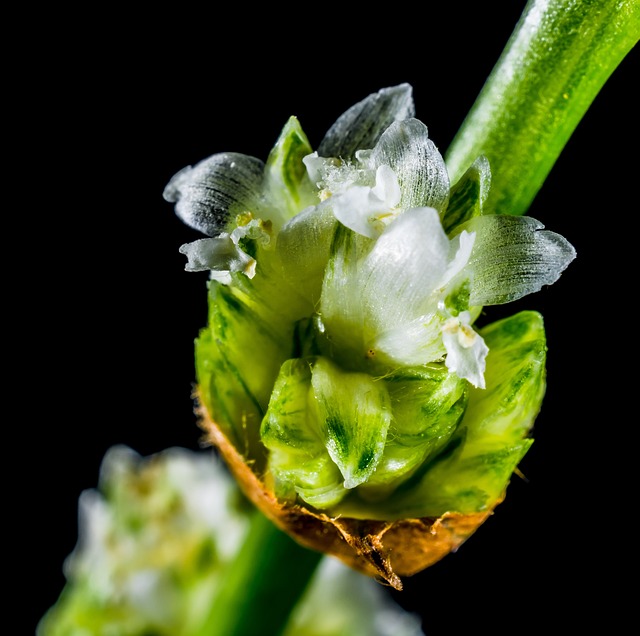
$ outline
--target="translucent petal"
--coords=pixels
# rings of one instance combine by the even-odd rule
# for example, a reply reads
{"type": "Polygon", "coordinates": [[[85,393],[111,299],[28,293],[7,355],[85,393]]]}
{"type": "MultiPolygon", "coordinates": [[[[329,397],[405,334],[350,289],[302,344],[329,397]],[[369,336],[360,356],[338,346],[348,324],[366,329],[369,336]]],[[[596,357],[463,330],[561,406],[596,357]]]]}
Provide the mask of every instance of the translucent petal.
{"type": "Polygon", "coordinates": [[[446,208],[449,195],[449,178],[445,162],[433,142],[429,139],[426,125],[414,118],[393,122],[383,134],[373,150],[369,160],[374,166],[389,165],[398,178],[402,194],[400,205],[403,209],[418,207],[432,207],[441,212],[446,208]]]}
{"type": "Polygon", "coordinates": [[[476,233],[475,245],[468,266],[473,276],[470,305],[495,305],[514,301],[526,295],[540,290],[542,286],[553,284],[576,255],[575,248],[564,238],[554,232],[543,230],[544,225],[532,217],[505,215],[489,215],[476,217],[459,227],[476,233]]]}
{"type": "Polygon", "coordinates": [[[326,157],[339,157],[345,159],[353,158],[357,150],[373,148],[384,131],[396,120],[402,120],[413,116],[415,112],[412,94],[412,88],[407,82],[393,87],[385,88],[376,93],[371,94],[361,101],[355,104],[339,117],[326,134],[318,148],[319,155],[326,157]]]}
{"type": "Polygon", "coordinates": [[[175,174],[165,188],[163,194],[166,201],[175,203],[175,212],[185,224],[209,236],[215,236],[225,230],[236,214],[250,210],[259,216],[257,209],[262,186],[264,163],[259,159],[238,153],[221,153],[212,156],[193,167],[190,166],[175,174]]]}

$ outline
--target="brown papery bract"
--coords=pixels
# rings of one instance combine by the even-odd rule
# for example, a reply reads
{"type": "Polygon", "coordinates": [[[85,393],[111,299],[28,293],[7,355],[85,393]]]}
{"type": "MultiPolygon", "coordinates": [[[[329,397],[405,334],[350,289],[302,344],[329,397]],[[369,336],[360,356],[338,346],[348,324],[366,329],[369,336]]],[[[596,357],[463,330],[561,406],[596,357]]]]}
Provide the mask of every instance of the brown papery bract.
{"type": "Polygon", "coordinates": [[[206,440],[216,447],[245,496],[278,527],[303,546],[335,557],[351,567],[397,590],[403,590],[402,577],[412,576],[437,562],[460,546],[493,512],[493,508],[503,500],[503,495],[490,510],[473,514],[448,512],[436,518],[410,518],[391,521],[369,520],[329,516],[321,512],[296,504],[280,502],[253,471],[244,457],[240,454],[201,404],[197,402],[198,423],[206,435],[206,440]]]}

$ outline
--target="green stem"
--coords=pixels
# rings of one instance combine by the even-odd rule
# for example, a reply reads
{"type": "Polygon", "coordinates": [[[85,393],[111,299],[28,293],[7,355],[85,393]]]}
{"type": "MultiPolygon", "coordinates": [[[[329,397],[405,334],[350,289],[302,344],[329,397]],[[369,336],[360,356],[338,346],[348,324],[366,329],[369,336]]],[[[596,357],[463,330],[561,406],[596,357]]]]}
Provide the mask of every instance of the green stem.
{"type": "Polygon", "coordinates": [[[249,534],[235,560],[230,566],[222,587],[212,606],[206,623],[201,631],[203,636],[276,636],[282,633],[293,609],[305,590],[322,557],[321,553],[309,550],[301,546],[280,530],[257,510],[253,514],[249,534]]]}
{"type": "Polygon", "coordinates": [[[526,212],[577,125],[610,75],[640,39],[640,0],[528,0],[523,14],[496,65],[447,151],[446,160],[454,183],[481,153],[489,159],[492,175],[491,187],[483,212],[519,215],[526,212]]]}

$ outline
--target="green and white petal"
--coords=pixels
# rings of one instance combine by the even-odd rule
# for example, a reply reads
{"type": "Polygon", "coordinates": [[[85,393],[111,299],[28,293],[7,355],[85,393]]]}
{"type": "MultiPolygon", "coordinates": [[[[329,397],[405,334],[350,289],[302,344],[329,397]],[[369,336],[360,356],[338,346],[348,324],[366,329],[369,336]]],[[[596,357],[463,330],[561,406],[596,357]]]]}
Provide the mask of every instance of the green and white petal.
{"type": "Polygon", "coordinates": [[[254,216],[260,216],[261,206],[260,200],[263,180],[264,163],[259,159],[239,153],[220,153],[210,157],[192,167],[188,166],[173,176],[162,193],[165,200],[175,204],[175,212],[185,224],[209,236],[215,236],[228,229],[238,214],[252,212],[254,216]]]}
{"type": "Polygon", "coordinates": [[[315,303],[318,301],[325,267],[328,261],[331,244],[334,236],[336,227],[338,223],[330,206],[328,200],[315,206],[309,207],[298,214],[285,224],[277,236],[276,248],[279,255],[285,276],[315,303]]]}
{"type": "Polygon", "coordinates": [[[487,215],[473,218],[458,228],[476,232],[476,239],[468,267],[473,277],[473,285],[470,298],[470,305],[495,305],[511,302],[531,293],[539,291],[544,285],[552,285],[576,256],[575,248],[561,235],[543,229],[544,225],[532,217],[505,215],[487,215]]]}
{"type": "Polygon", "coordinates": [[[368,479],[375,469],[383,453],[391,418],[391,410],[389,394],[383,382],[374,380],[369,374],[346,372],[325,357],[319,357],[313,366],[311,384],[318,411],[318,421],[325,435],[325,443],[329,454],[344,476],[344,487],[348,489],[354,488],[368,479]]]}
{"type": "Polygon", "coordinates": [[[393,416],[383,455],[376,469],[367,482],[358,489],[359,494],[371,502],[390,493],[426,461],[435,456],[441,451],[455,432],[466,407],[469,389],[467,383],[448,371],[441,363],[411,367],[404,367],[385,376],[384,382],[388,389],[392,406],[393,416]]]}
{"type": "Polygon", "coordinates": [[[371,167],[389,165],[396,175],[402,192],[400,207],[405,210],[416,207],[432,207],[442,213],[447,206],[450,182],[445,162],[433,141],[429,139],[427,126],[416,118],[393,122],[382,135],[369,157],[371,167]]]}
{"type": "Polygon", "coordinates": [[[449,235],[459,225],[472,218],[482,214],[482,207],[489,193],[491,178],[490,164],[487,158],[480,155],[457,182],[451,187],[448,205],[442,219],[444,229],[449,235]]]}
{"type": "Polygon", "coordinates": [[[361,287],[357,275],[360,261],[371,248],[373,241],[350,230],[341,224],[337,223],[327,265],[324,274],[318,314],[318,331],[319,343],[325,354],[337,361],[346,368],[358,368],[365,358],[365,341],[373,336],[370,325],[366,321],[361,287]]]}
{"type": "Polygon", "coordinates": [[[411,85],[404,83],[396,86],[385,88],[368,96],[351,107],[338,118],[328,131],[318,147],[318,154],[323,157],[337,157],[343,159],[353,159],[357,150],[373,148],[382,134],[394,121],[406,119],[413,116],[415,112],[411,85]]]}
{"type": "Polygon", "coordinates": [[[269,464],[275,493],[282,499],[295,500],[296,494],[311,505],[321,508],[336,504],[346,493],[340,471],[327,452],[325,441],[318,422],[317,411],[312,404],[313,398],[311,390],[311,360],[299,359],[289,359],[282,364],[271,395],[268,409],[262,422],[260,432],[262,441],[269,452],[269,464]]]}
{"type": "Polygon", "coordinates": [[[265,169],[265,187],[273,214],[269,217],[274,223],[277,229],[285,222],[303,209],[317,202],[317,196],[315,185],[310,179],[303,158],[312,153],[312,149],[306,136],[297,118],[292,116],[287,122],[269,155],[265,169]]]}
{"type": "Polygon", "coordinates": [[[483,339],[470,325],[471,312],[465,311],[456,316],[449,318],[442,327],[442,339],[447,352],[445,363],[449,371],[468,381],[477,388],[485,389],[484,373],[486,366],[486,357],[489,349],[483,339]]]}

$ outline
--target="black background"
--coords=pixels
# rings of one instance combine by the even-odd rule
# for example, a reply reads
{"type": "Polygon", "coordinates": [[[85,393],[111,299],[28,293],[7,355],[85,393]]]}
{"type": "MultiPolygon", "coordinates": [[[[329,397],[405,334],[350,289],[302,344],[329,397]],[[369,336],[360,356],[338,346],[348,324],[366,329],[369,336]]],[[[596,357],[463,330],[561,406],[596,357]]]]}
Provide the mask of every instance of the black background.
{"type": "MultiPolygon", "coordinates": [[[[26,279],[19,284],[31,290],[21,302],[21,364],[13,375],[20,404],[16,424],[20,439],[9,453],[23,466],[19,501],[13,510],[20,536],[28,528],[29,620],[33,625],[55,601],[64,583],[62,564],[77,540],[77,500],[82,490],[96,486],[101,458],[112,444],[126,444],[145,456],[175,445],[198,450],[200,435],[192,409],[193,341],[206,319],[205,275],[186,273],[179,246],[200,236],[180,223],[161,193],[173,173],[218,151],[238,151],[265,159],[288,116],[296,114],[314,147],[341,112],[370,93],[404,81],[413,84],[416,111],[443,154],[510,36],[525,2],[511,2],[490,10],[451,3],[436,10],[374,10],[350,22],[329,6],[315,13],[268,14],[243,6],[202,15],[186,5],[152,17],[106,16],[42,49],[31,87],[36,116],[28,117],[34,141],[21,147],[27,183],[19,213],[25,222],[18,243],[31,246],[27,255],[15,258],[26,279]]],[[[627,395],[619,386],[627,339],[633,347],[635,321],[621,282],[633,280],[624,263],[633,247],[637,204],[637,55],[635,50],[610,78],[567,145],[528,213],[574,244],[579,255],[556,284],[509,307],[537,309],[544,315],[548,341],[548,391],[535,428],[535,443],[520,467],[527,479],[513,478],[506,501],[459,551],[411,579],[396,600],[423,616],[426,635],[487,629],[496,634],[545,632],[547,628],[572,628],[605,618],[616,621],[612,568],[625,539],[612,525],[620,443],[628,434],[627,395]]]]}

